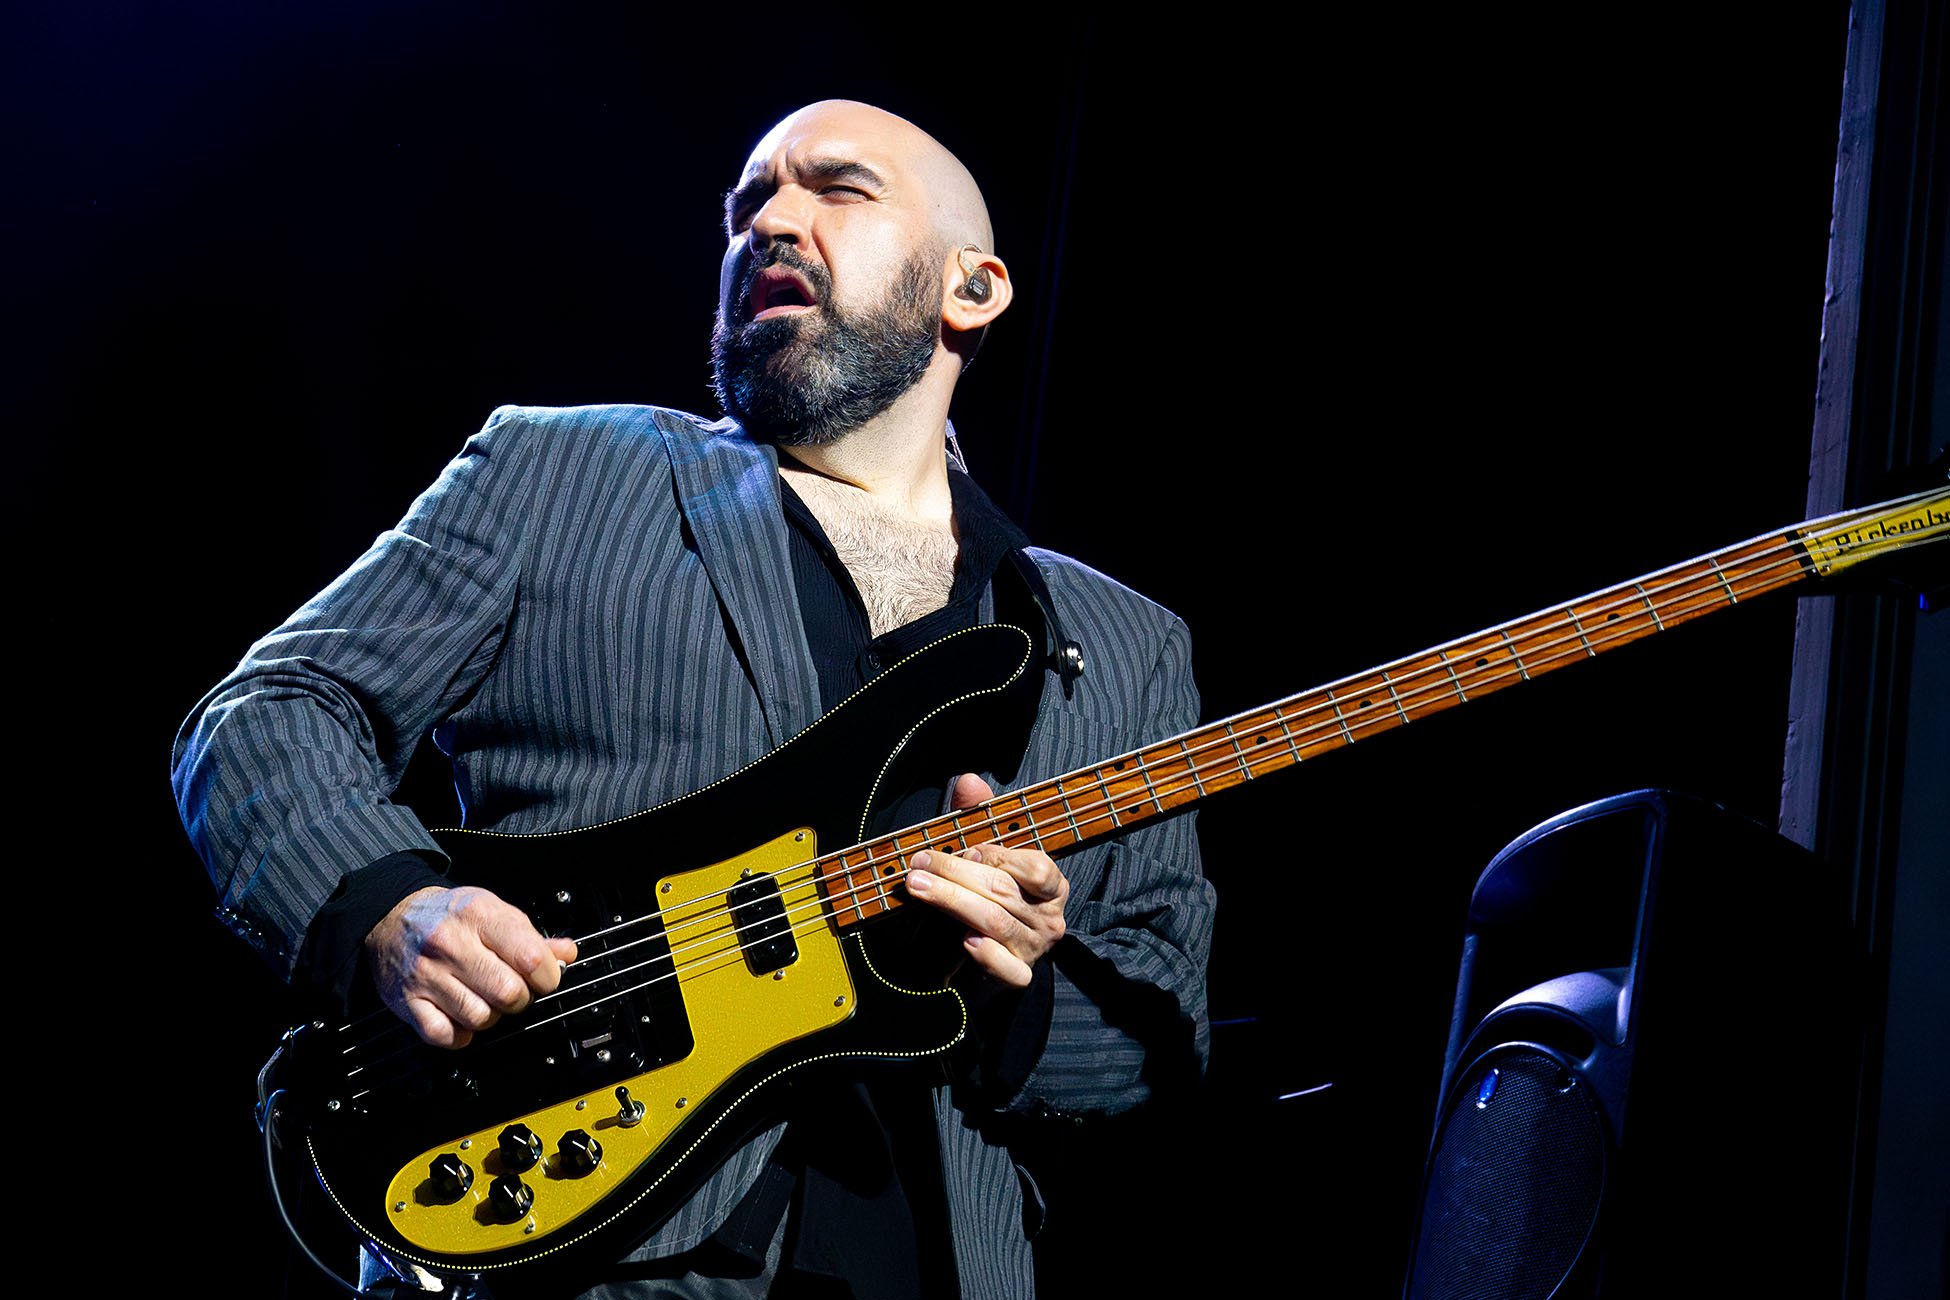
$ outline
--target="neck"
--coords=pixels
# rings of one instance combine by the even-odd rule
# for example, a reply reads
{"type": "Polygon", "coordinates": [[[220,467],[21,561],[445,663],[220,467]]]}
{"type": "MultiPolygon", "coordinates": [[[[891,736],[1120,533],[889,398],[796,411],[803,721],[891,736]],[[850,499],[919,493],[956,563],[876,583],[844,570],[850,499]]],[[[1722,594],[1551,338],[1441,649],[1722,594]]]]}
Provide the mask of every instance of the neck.
{"type": "Polygon", "coordinates": [[[826,478],[868,493],[884,506],[921,519],[947,519],[952,513],[944,444],[950,382],[946,392],[937,392],[932,373],[879,416],[828,443],[783,449],[793,460],[826,478]]]}

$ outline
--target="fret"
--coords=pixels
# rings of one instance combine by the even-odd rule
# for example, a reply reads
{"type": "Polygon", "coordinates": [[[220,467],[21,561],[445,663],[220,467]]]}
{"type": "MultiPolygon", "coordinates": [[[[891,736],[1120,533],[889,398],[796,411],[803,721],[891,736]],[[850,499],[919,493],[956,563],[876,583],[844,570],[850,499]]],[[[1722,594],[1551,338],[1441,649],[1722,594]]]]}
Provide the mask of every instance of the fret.
{"type": "Polygon", "coordinates": [[[1245,764],[1249,776],[1253,775],[1253,763],[1270,763],[1269,771],[1276,771],[1301,760],[1300,756],[1277,708],[1270,708],[1264,711],[1270,714],[1253,727],[1253,744],[1246,752],[1245,764]],[[1276,748],[1270,750],[1265,747],[1269,744],[1269,734],[1276,726],[1279,730],[1288,753],[1283,759],[1276,748]]]}
{"type": "Polygon", "coordinates": [[[1054,784],[1062,814],[1068,823],[1074,842],[1080,842],[1087,838],[1077,820],[1072,806],[1070,792],[1064,789],[1060,777],[1054,784]]]}
{"type": "Polygon", "coordinates": [[[1141,754],[1137,760],[1138,773],[1152,802],[1160,814],[1164,813],[1167,808],[1157,793],[1151,765],[1141,754]]]}
{"type": "Polygon", "coordinates": [[[1333,710],[1338,723],[1345,739],[1348,744],[1353,744],[1356,739],[1348,725],[1346,718],[1331,688],[1324,691],[1333,710]]]}
{"type": "Polygon", "coordinates": [[[1117,814],[1114,796],[1104,775],[1104,769],[1100,767],[1095,770],[1096,779],[1103,798],[1103,805],[1114,829],[1122,826],[1117,814]]]}
{"type": "Polygon", "coordinates": [[[1019,813],[1030,843],[1040,850],[1044,849],[1043,831],[1037,821],[1036,813],[1031,806],[1031,801],[1026,792],[1018,792],[1017,798],[1020,805],[1019,813]]]}
{"type": "Polygon", "coordinates": [[[1201,798],[1205,797],[1208,793],[1199,772],[1197,760],[1189,744],[1192,735],[1203,733],[1189,733],[1178,738],[1177,743],[1185,759],[1188,773],[1192,778],[1201,798]]]}
{"type": "Polygon", "coordinates": [[[1245,780],[1253,780],[1253,773],[1245,751],[1240,744],[1236,731],[1231,723],[1226,723],[1225,727],[1226,735],[1232,746],[1239,767],[1245,780]]]}
{"type": "Polygon", "coordinates": [[[954,824],[953,817],[946,817],[913,828],[911,837],[907,832],[896,832],[885,841],[891,846],[891,852],[883,855],[883,863],[876,875],[890,869],[896,871],[904,878],[908,859],[915,853],[923,851],[954,852],[950,846],[954,824]]]}
{"type": "Polygon", "coordinates": [[[1707,563],[1712,566],[1714,574],[1726,590],[1730,603],[1738,603],[1738,596],[1721,567],[1711,554],[1706,557],[1707,563]]]}
{"type": "Polygon", "coordinates": [[[1737,599],[1744,583],[1747,599],[1799,580],[1800,566],[1798,561],[1781,564],[1778,556],[1767,549],[1756,549],[1750,543],[1747,547],[1734,548],[1718,553],[1719,558],[1709,557],[1722,572],[1728,574],[1728,583],[1737,599]]]}
{"type": "Polygon", "coordinates": [[[883,909],[891,909],[897,905],[887,890],[885,874],[874,865],[873,855],[869,854],[862,865],[873,885],[883,909]]]}
{"type": "MultiPolygon", "coordinates": [[[[855,920],[864,920],[868,917],[861,902],[862,892],[855,871],[850,869],[841,877],[855,920]]],[[[870,847],[864,864],[866,871],[873,872],[872,862],[875,855],[870,847]]]]}
{"type": "Polygon", "coordinates": [[[1587,657],[1596,657],[1597,651],[1593,647],[1583,628],[1582,623],[1578,618],[1575,609],[1567,606],[1564,611],[1586,653],[1587,657]]]}
{"type": "Polygon", "coordinates": [[[849,855],[837,859],[837,869],[822,874],[822,885],[836,897],[843,899],[846,906],[859,910],[876,873],[872,849],[867,848],[849,851],[849,855]],[[864,852],[866,857],[857,865],[850,861],[851,854],[864,852]]]}
{"type": "Polygon", "coordinates": [[[1465,691],[1461,680],[1448,656],[1445,652],[1438,651],[1439,656],[1454,686],[1455,692],[1460,701],[1467,702],[1469,698],[1465,691]]]}
{"type": "Polygon", "coordinates": [[[1518,666],[1521,680],[1530,681],[1531,677],[1515,644],[1507,630],[1499,629],[1499,633],[1508,650],[1511,657],[1518,666]]]}
{"type": "Polygon", "coordinates": [[[1642,584],[1635,582],[1631,584],[1640,596],[1652,618],[1657,629],[1661,631],[1665,630],[1664,624],[1659,616],[1656,606],[1645,592],[1642,584]]]}
{"type": "MultiPolygon", "coordinates": [[[[991,820],[991,827],[996,833],[998,842],[1015,845],[1014,839],[1029,821],[1026,802],[1019,792],[1007,798],[1016,805],[1015,811],[1007,815],[1007,825],[1003,824],[1005,815],[998,807],[991,820]]],[[[1033,828],[1029,833],[1029,838],[1034,839],[1033,828]]]]}
{"type": "Polygon", "coordinates": [[[1287,710],[1274,707],[1274,718],[1279,725],[1295,764],[1304,761],[1298,742],[1293,732],[1291,723],[1287,710]]]}
{"type": "Polygon", "coordinates": [[[1383,683],[1387,686],[1388,691],[1397,711],[1405,725],[1409,724],[1411,720],[1404,707],[1392,681],[1386,671],[1382,670],[1379,674],[1383,683]]]}

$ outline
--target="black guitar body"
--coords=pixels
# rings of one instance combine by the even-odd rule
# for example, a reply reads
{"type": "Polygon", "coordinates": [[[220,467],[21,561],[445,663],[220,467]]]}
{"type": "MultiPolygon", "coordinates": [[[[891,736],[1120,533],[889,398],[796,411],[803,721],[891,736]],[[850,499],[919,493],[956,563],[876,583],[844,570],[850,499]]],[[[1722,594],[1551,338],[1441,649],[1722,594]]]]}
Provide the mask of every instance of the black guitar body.
{"type": "MultiPolygon", "coordinates": [[[[877,859],[862,843],[886,832],[903,796],[972,769],[1012,775],[1040,698],[1036,641],[1016,627],[990,624],[947,637],[898,664],[788,744],[725,780],[649,811],[591,828],[541,836],[451,832],[456,880],[481,884],[526,908],[544,933],[576,937],[580,954],[558,991],[452,1054],[428,1049],[391,1017],[296,1030],[265,1073],[279,1101],[271,1131],[287,1162],[302,1162],[347,1225],[396,1259],[444,1274],[520,1278],[612,1263],[663,1222],[748,1135],[776,1121],[781,1093],[816,1071],[943,1060],[966,1036],[967,1010],[933,960],[906,968],[878,925],[869,949],[862,924],[899,904],[905,855],[927,844],[958,850],[962,821],[938,818],[877,859]]],[[[1013,790],[984,835],[1055,852],[1121,831],[1226,789],[1737,604],[1950,536],[1950,490],[1941,488],[1767,534],[1067,774],[1013,790]]],[[[951,931],[932,951],[956,953],[951,931]]]]}
{"type": "MultiPolygon", "coordinates": [[[[342,1220],[388,1255],[443,1275],[574,1274],[615,1261],[663,1222],[746,1138],[778,1121],[784,1092],[817,1072],[939,1062],[966,1038],[966,1005],[942,980],[957,950],[952,931],[917,944],[909,929],[942,918],[918,906],[874,926],[836,926],[834,916],[857,906],[843,880],[821,880],[813,860],[894,828],[877,824],[904,795],[977,768],[1009,772],[1018,762],[1041,687],[1029,636],[1015,627],[992,624],[952,635],[899,663],[802,734],[728,779],[648,811],[588,829],[534,836],[442,831],[457,881],[483,885],[525,909],[543,933],[577,937],[580,952],[558,991],[453,1052],[429,1048],[389,1015],[295,1030],[273,1065],[283,1159],[305,1164],[342,1220]]],[[[863,912],[884,910],[870,894],[863,912]]]]}

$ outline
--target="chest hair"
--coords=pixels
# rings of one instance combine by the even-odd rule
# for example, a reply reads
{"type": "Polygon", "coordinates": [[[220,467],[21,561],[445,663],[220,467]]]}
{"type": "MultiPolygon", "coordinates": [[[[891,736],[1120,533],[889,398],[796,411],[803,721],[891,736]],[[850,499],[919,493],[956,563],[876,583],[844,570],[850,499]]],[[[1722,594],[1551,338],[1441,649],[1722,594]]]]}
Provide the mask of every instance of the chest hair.
{"type": "Polygon", "coordinates": [[[951,591],[959,546],[951,523],[918,520],[879,503],[870,493],[811,474],[787,471],[787,479],[819,523],[853,581],[866,608],[874,638],[943,607],[951,591]]]}

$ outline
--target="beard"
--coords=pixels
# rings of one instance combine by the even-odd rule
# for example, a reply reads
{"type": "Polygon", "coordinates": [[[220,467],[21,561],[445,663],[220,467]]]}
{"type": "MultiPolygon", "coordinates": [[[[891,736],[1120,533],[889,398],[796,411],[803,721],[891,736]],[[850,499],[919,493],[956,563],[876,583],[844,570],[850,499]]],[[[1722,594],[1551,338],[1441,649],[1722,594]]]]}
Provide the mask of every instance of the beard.
{"type": "Polygon", "coordinates": [[[718,313],[712,336],[713,385],[723,409],[755,437],[783,446],[816,446],[834,441],[886,410],[921,379],[931,363],[939,335],[939,283],[933,263],[921,253],[907,261],[880,301],[862,311],[844,311],[832,302],[830,275],[804,260],[790,244],[775,243],[764,260],[753,262],[718,313]],[[751,287],[759,271],[778,263],[798,271],[812,285],[815,311],[751,321],[751,287]]]}

